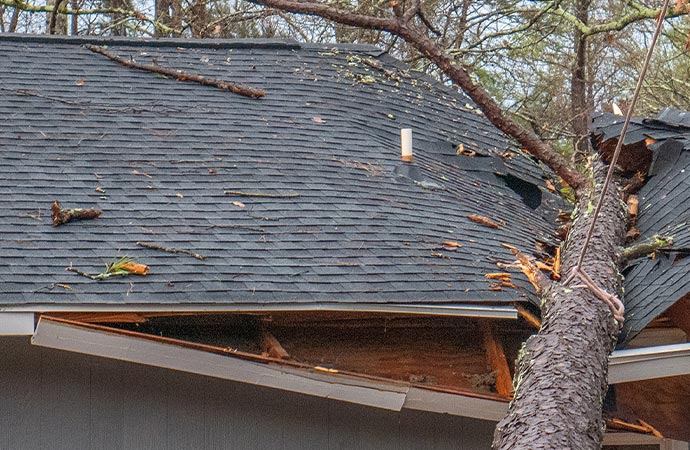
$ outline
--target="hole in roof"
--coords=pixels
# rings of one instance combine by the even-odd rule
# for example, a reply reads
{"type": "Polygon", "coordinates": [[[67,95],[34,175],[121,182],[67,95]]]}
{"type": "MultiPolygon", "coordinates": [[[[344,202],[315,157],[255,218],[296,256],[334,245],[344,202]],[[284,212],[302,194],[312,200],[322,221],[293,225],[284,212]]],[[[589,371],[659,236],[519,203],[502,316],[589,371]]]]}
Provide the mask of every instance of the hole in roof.
{"type": "Polygon", "coordinates": [[[525,205],[534,210],[535,210],[542,204],[542,192],[537,186],[532,183],[523,180],[510,174],[502,175],[502,177],[508,187],[517,194],[519,195],[525,205]]]}

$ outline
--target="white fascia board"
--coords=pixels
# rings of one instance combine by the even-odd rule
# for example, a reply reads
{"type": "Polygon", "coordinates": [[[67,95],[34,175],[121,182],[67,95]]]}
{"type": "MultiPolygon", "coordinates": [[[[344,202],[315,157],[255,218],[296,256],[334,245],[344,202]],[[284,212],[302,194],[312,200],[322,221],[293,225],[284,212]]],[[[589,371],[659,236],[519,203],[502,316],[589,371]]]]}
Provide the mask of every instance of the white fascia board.
{"type": "Polygon", "coordinates": [[[645,434],[630,432],[607,432],[604,436],[602,445],[607,446],[627,446],[650,445],[655,445],[660,446],[663,440],[649,434],[645,434]]]}
{"type": "Polygon", "coordinates": [[[324,381],[306,371],[299,374],[274,365],[264,364],[148,340],[49,320],[41,318],[31,341],[34,345],[159,367],[278,389],[397,411],[401,409],[405,399],[405,391],[395,386],[387,390],[380,386],[372,387],[337,382],[337,378],[330,381],[324,381]]]}
{"type": "Polygon", "coordinates": [[[690,374],[690,343],[678,344],[614,351],[609,360],[609,384],[620,383],[690,374]]]}
{"type": "Polygon", "coordinates": [[[483,398],[466,396],[417,388],[412,387],[408,393],[403,408],[468,417],[496,422],[505,416],[508,410],[508,402],[483,398]]]}
{"type": "Polygon", "coordinates": [[[32,335],[34,332],[34,313],[30,312],[0,312],[0,336],[23,336],[32,335]]]}
{"type": "Polygon", "coordinates": [[[368,380],[328,373],[312,372],[298,368],[265,364],[234,358],[231,354],[225,356],[111,332],[93,329],[41,318],[32,339],[34,345],[120,360],[268,387],[390,410],[399,411],[403,408],[414,410],[442,413],[479,419],[497,421],[507,410],[507,402],[415,388],[403,383],[388,383],[368,380]]]}
{"type": "Polygon", "coordinates": [[[250,313],[273,312],[312,312],[319,311],[375,313],[389,313],[467,317],[502,319],[517,319],[518,315],[516,308],[512,306],[502,306],[474,304],[446,304],[442,305],[418,304],[326,303],[261,304],[201,304],[187,303],[185,304],[85,304],[81,305],[64,304],[18,305],[0,307],[0,311],[15,312],[199,312],[250,313]]]}

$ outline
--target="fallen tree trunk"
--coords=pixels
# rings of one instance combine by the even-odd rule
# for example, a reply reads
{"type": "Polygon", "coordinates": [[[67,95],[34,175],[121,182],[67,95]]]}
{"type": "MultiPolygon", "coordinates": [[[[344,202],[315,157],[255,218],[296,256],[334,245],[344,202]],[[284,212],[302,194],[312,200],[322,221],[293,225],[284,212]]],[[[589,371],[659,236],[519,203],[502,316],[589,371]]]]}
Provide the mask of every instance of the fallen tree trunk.
{"type": "MultiPolygon", "coordinates": [[[[599,449],[604,431],[602,407],[607,390],[608,356],[613,351],[619,331],[619,324],[614,320],[609,307],[576,279],[568,286],[554,282],[541,293],[542,325],[538,334],[528,339],[521,352],[515,378],[515,395],[507,415],[496,427],[493,449],[530,449],[599,449]]],[[[626,211],[619,187],[612,183],[602,208],[582,269],[606,292],[620,295],[622,282],[618,266],[618,253],[624,239],[626,211]]],[[[590,189],[587,195],[581,195],[570,231],[562,251],[563,273],[567,273],[575,266],[591,220],[598,195],[590,189]]],[[[592,176],[596,191],[600,191],[605,177],[605,167],[597,161],[592,176]]]]}

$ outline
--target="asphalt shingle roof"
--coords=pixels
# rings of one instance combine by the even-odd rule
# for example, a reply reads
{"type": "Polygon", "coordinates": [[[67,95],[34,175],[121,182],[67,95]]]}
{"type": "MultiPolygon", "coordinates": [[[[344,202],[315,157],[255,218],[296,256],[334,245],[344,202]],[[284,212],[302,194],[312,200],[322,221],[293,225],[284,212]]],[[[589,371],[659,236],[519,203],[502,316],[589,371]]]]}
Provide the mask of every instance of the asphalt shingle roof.
{"type": "Polygon", "coordinates": [[[542,169],[518,150],[479,113],[465,96],[414,71],[375,48],[359,46],[316,46],[277,41],[165,41],[110,39],[80,39],[0,35],[0,257],[0,303],[5,306],[59,304],[287,304],[324,302],[411,303],[504,302],[535,298],[522,274],[512,276],[519,289],[492,290],[484,274],[498,271],[495,262],[513,259],[501,242],[532,252],[537,241],[551,241],[560,199],[545,188],[542,169]],[[119,65],[82,47],[85,42],[107,45],[110,52],[135,61],[242,83],[266,90],[268,96],[258,101],[193,83],[185,83],[119,65]],[[70,265],[95,274],[116,256],[126,254],[150,266],[149,276],[117,278],[96,282],[63,270],[70,265]],[[56,199],[65,207],[98,208],[104,211],[100,219],[51,227],[50,205],[56,199]],[[399,128],[414,129],[415,162],[410,165],[399,161],[399,128]],[[206,255],[205,260],[138,247],[138,240],[206,255]],[[489,229],[466,218],[476,213],[501,223],[500,229],[489,229]],[[227,195],[224,191],[271,194],[298,194],[290,199],[227,195]],[[456,252],[438,248],[444,240],[462,244],[456,252]],[[455,155],[457,145],[478,153],[473,157],[455,155]]]}
{"type": "MultiPolygon", "coordinates": [[[[681,298],[690,292],[690,258],[686,257],[690,249],[690,112],[671,109],[666,109],[655,119],[636,118],[631,122],[625,143],[632,144],[651,138],[657,141],[649,146],[653,154],[649,172],[650,178],[638,194],[639,209],[637,226],[641,234],[637,242],[650,239],[655,235],[673,238],[673,247],[667,251],[656,253],[657,259],[640,258],[630,263],[624,272],[625,286],[626,321],[619,340],[619,345],[624,345],[654,319],[681,298]]],[[[622,117],[609,114],[602,114],[594,119],[595,134],[603,141],[619,136],[623,121],[622,117]]]]}

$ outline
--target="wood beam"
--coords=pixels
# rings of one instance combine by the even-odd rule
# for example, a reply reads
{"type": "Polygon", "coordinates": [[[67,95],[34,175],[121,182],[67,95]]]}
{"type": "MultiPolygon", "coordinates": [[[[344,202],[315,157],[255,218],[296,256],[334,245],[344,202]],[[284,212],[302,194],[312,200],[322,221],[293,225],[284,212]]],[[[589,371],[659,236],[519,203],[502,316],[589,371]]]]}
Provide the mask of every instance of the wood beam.
{"type": "Polygon", "coordinates": [[[269,356],[269,357],[279,359],[290,359],[290,355],[283,347],[273,334],[265,328],[262,328],[260,332],[260,345],[261,351],[269,356]]]}
{"type": "Polygon", "coordinates": [[[507,398],[512,396],[513,392],[513,388],[512,377],[501,340],[497,334],[493,323],[485,320],[479,320],[478,325],[482,334],[488,362],[495,374],[496,384],[496,390],[499,395],[507,398]]]}
{"type": "Polygon", "coordinates": [[[538,317],[522,305],[516,302],[514,305],[517,311],[519,316],[527,322],[538,330],[541,328],[541,321],[539,317],[538,317]]]}

